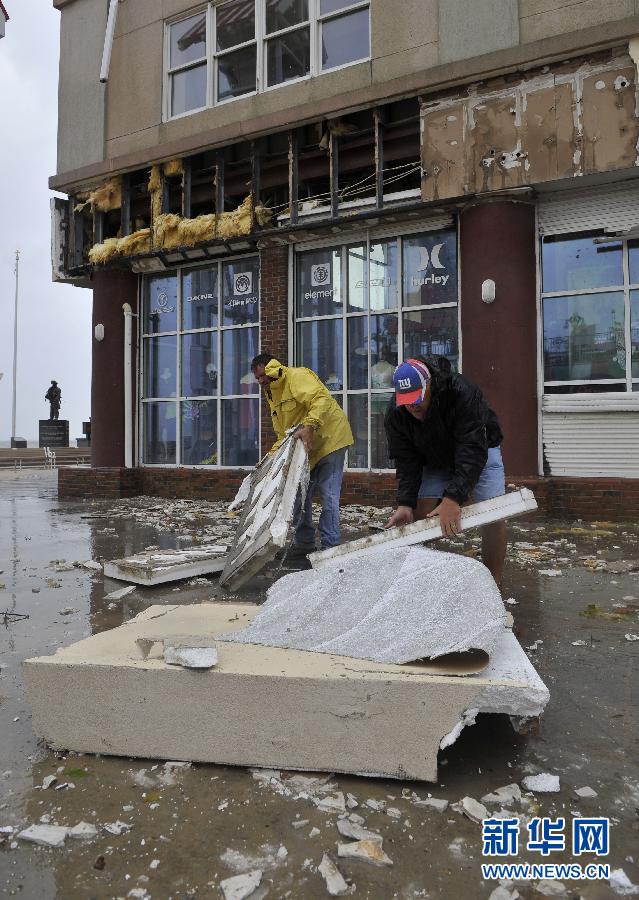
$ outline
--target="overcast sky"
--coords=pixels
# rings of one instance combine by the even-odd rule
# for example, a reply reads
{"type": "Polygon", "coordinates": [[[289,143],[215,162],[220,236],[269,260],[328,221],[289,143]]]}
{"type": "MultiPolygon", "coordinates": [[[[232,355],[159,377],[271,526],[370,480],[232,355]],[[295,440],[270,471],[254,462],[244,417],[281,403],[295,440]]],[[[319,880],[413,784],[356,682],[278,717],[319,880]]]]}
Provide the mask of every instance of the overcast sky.
{"type": "Polygon", "coordinates": [[[91,291],[51,282],[49,201],[52,196],[46,181],[56,170],[57,84],[59,45],[59,14],[48,0],[4,0],[10,19],[6,25],[6,36],[0,40],[0,252],[0,373],[0,443],[10,439],[11,428],[15,250],[20,249],[18,332],[17,435],[37,441],[39,419],[48,417],[49,405],[43,398],[52,378],[57,380],[62,390],[61,418],[70,420],[70,444],[75,447],[75,438],[82,435],[81,425],[90,416],[91,346],[91,291]]]}

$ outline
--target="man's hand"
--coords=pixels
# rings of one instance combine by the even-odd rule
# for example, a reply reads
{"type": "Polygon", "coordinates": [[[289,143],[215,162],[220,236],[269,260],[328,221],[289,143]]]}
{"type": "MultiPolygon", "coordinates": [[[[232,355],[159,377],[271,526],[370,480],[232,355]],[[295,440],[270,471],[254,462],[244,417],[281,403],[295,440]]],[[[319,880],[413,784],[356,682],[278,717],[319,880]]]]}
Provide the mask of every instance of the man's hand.
{"type": "Polygon", "coordinates": [[[436,516],[440,516],[440,523],[442,530],[444,536],[452,537],[458,534],[462,531],[461,520],[461,507],[457,502],[448,497],[444,497],[441,502],[431,513],[427,514],[426,518],[431,518],[436,516]]]}
{"type": "Polygon", "coordinates": [[[414,513],[412,508],[408,506],[398,506],[397,510],[393,514],[384,527],[387,529],[393,527],[411,524],[414,520],[414,513]]]}
{"type": "Polygon", "coordinates": [[[301,440],[307,453],[309,453],[312,447],[315,434],[315,431],[312,426],[307,425],[296,431],[295,438],[301,440]]]}

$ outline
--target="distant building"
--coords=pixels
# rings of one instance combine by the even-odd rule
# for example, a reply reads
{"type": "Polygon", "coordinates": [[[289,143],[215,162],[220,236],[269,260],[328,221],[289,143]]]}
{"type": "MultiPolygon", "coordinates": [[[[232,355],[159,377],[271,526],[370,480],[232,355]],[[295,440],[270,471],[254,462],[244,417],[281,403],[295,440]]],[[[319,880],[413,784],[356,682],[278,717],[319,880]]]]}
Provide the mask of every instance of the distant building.
{"type": "Polygon", "coordinates": [[[575,503],[605,495],[615,504],[639,473],[639,121],[636,104],[639,20],[634,3],[600,4],[584,0],[228,0],[120,3],[107,85],[99,83],[108,4],[101,0],[53,0],[61,15],[58,164],[49,186],[69,196],[54,203],[54,277],[93,289],[93,324],[105,326],[93,339],[92,470],[63,473],[62,489],[80,492],[167,491],[177,495],[224,496],[271,445],[270,421],[249,371],[250,358],[261,349],[316,371],[346,410],[356,439],[347,460],[346,497],[391,503],[395,484],[385,445],[383,417],[397,360],[410,355],[441,355],[480,384],[498,413],[506,436],[503,449],[508,475],[541,479],[538,489],[568,500],[572,476],[593,481],[574,489],[575,503]],[[136,314],[132,350],[125,356],[123,302],[136,314]],[[132,375],[132,404],[124,406],[124,365],[132,375]]]}
{"type": "Polygon", "coordinates": [[[5,35],[5,23],[9,20],[9,16],[3,3],[2,0],[0,0],[0,38],[3,38],[5,35]]]}

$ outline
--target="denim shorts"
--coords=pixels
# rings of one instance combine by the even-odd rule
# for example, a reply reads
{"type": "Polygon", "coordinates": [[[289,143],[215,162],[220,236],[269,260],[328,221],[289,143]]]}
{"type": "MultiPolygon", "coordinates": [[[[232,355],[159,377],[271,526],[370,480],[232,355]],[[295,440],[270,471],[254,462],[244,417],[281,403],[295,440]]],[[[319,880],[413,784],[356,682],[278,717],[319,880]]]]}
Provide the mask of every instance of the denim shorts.
{"type": "MultiPolygon", "coordinates": [[[[497,497],[505,494],[505,475],[500,447],[488,448],[488,457],[487,462],[471,495],[474,502],[479,502],[497,497]]],[[[453,476],[454,472],[424,468],[421,486],[418,494],[419,498],[441,498],[453,476]]]]}

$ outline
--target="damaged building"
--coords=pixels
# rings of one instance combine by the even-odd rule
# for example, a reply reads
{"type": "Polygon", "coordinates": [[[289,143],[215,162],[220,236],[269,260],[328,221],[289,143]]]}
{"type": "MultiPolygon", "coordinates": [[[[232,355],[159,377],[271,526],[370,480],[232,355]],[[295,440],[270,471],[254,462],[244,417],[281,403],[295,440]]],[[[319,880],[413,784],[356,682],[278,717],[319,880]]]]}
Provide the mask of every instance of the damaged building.
{"type": "Polygon", "coordinates": [[[481,386],[502,421],[506,472],[557,513],[629,516],[635,508],[639,473],[639,2],[627,0],[603,4],[557,0],[405,0],[218,0],[196,4],[189,0],[53,0],[61,15],[58,164],[52,179],[53,278],[93,290],[92,466],[59,472],[60,496],[123,496],[140,492],[184,496],[227,497],[273,442],[269,416],[250,371],[250,359],[263,348],[289,364],[313,368],[348,414],[356,442],[348,451],[344,496],[351,501],[392,503],[396,486],[382,426],[395,366],[406,355],[441,355],[481,386]]]}

